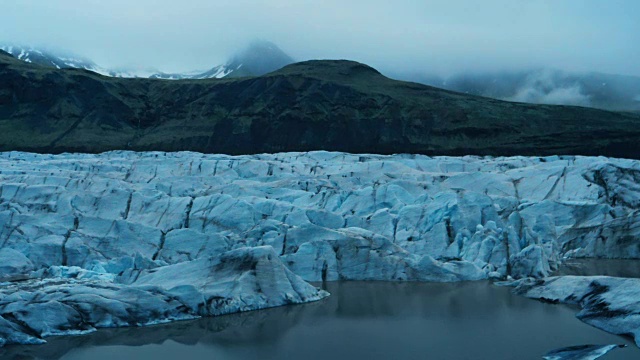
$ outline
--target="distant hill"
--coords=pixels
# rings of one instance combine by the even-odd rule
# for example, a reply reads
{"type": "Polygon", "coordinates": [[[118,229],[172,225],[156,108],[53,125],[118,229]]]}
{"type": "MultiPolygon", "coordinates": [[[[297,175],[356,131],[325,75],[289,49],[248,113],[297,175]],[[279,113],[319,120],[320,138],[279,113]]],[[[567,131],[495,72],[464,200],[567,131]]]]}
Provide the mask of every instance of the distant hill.
{"type": "Polygon", "coordinates": [[[580,107],[521,104],[467,95],[387,78],[371,67],[351,61],[310,61],[289,65],[280,70],[259,77],[169,81],[165,80],[109,78],[84,70],[43,67],[0,54],[0,149],[45,152],[99,152],[118,149],[175,151],[180,150],[234,154],[291,151],[330,150],[360,153],[419,153],[435,155],[534,155],[579,154],[640,158],[640,116],[580,107]]]}

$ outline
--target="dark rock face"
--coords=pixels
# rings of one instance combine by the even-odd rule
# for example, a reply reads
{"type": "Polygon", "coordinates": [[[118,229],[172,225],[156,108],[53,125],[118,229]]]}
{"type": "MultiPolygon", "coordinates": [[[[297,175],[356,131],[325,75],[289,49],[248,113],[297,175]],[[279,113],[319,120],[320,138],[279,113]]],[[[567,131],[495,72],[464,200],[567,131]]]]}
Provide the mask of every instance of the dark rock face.
{"type": "Polygon", "coordinates": [[[311,61],[294,64],[264,76],[235,79],[166,81],[161,80],[108,78],[83,70],[59,70],[28,64],[6,56],[0,56],[0,151],[17,150],[41,152],[99,152],[118,149],[176,151],[180,150],[236,154],[269,152],[323,150],[370,153],[420,153],[434,155],[532,155],[575,154],[638,158],[640,147],[638,143],[640,116],[578,107],[520,104],[464,95],[422,85],[391,80],[366,65],[348,61],[311,61]]]}

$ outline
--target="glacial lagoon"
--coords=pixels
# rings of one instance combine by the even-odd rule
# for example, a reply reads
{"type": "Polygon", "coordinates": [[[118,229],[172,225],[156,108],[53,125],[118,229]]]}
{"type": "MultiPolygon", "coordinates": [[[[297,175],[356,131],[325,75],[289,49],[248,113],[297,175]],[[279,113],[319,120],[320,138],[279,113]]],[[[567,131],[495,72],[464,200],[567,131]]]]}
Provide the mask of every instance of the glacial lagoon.
{"type": "Polygon", "coordinates": [[[549,304],[514,295],[509,288],[499,287],[488,282],[435,283],[361,282],[318,283],[333,295],[318,302],[140,328],[105,329],[83,336],[50,337],[45,345],[9,346],[0,350],[3,359],[57,359],[62,360],[153,359],[158,360],[181,359],[333,359],[541,359],[544,354],[553,349],[582,344],[628,344],[627,348],[613,351],[602,359],[639,359],[640,352],[631,339],[613,335],[584,324],[575,318],[576,309],[567,306],[549,304]]]}
{"type": "MultiPolygon", "coordinates": [[[[5,265],[2,294],[8,345],[0,350],[0,359],[199,358],[240,359],[320,358],[419,359],[536,359],[556,348],[587,344],[631,344],[631,340],[603,332],[575,319],[577,309],[535,301],[518,296],[485,280],[528,277],[547,278],[563,256],[584,257],[640,258],[638,222],[640,162],[630,160],[580,157],[504,158],[353,155],[323,152],[238,156],[168,153],[115,152],[96,155],[83,154],[43,155],[20,153],[2,153],[2,236],[6,243],[0,254],[5,265]],[[117,326],[147,324],[306,302],[307,304],[142,328],[112,329],[117,326]],[[305,282],[325,280],[330,297],[305,282]],[[50,336],[95,331],[81,336],[50,336]],[[28,273],[28,281],[13,281],[28,273]],[[44,342],[44,345],[11,346],[44,342]]],[[[598,262],[599,269],[577,266],[557,274],[616,275],[615,267],[598,262]]],[[[639,358],[637,347],[614,351],[608,358],[639,358]]],[[[637,271],[635,262],[626,262],[624,277],[637,271]]],[[[633,280],[632,289],[640,289],[640,282],[633,280]]]]}

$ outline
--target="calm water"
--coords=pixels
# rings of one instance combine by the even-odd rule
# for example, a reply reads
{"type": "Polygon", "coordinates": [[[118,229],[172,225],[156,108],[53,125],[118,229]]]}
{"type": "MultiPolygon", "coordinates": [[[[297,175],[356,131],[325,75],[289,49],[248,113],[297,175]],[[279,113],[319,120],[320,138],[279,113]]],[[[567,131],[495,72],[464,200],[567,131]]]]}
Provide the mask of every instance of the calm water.
{"type": "Polygon", "coordinates": [[[326,285],[332,296],[320,302],[144,328],[102,330],[86,336],[49,338],[46,345],[8,347],[0,350],[0,359],[86,359],[97,360],[152,359],[156,360],[175,359],[332,359],[539,359],[548,351],[561,347],[584,344],[627,343],[630,347],[612,352],[606,359],[639,359],[640,352],[629,339],[608,334],[582,323],[575,318],[575,310],[565,306],[547,304],[512,295],[509,289],[495,286],[487,282],[443,284],[366,282],[339,282],[326,285]]]}

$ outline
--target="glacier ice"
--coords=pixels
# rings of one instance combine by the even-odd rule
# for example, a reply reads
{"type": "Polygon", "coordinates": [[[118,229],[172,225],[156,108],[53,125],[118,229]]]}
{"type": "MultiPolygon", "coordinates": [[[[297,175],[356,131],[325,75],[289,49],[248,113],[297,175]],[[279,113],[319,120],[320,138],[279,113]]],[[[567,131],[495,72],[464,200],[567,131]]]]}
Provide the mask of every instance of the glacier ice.
{"type": "Polygon", "coordinates": [[[243,291],[224,293],[228,303],[221,313],[314,300],[326,295],[300,280],[389,280],[444,281],[545,277],[558,267],[563,257],[640,258],[639,225],[640,161],[596,157],[432,157],[403,154],[390,156],[323,152],[267,154],[233,156],[192,153],[134,152],[117,151],[100,154],[43,155],[17,152],[0,153],[0,304],[24,295],[23,310],[17,305],[0,308],[1,321],[19,329],[29,318],[30,299],[39,294],[53,294],[46,313],[58,314],[44,325],[0,335],[5,342],[36,342],[44,335],[91,329],[97,326],[121,326],[213,314],[194,312],[195,297],[210,296],[209,286],[230,289],[222,278],[203,284],[200,277],[207,277],[213,261],[238,252],[267,258],[272,277],[256,281],[257,269],[236,267],[232,283],[243,291]],[[81,304],[87,308],[121,309],[124,294],[138,293],[147,300],[139,311],[150,318],[131,319],[125,312],[110,313],[79,326],[80,305],[65,302],[57,289],[62,289],[78,296],[95,299],[81,304]],[[185,276],[171,278],[182,270],[185,276]]]}
{"type": "Polygon", "coordinates": [[[18,252],[24,256],[6,256],[15,262],[0,269],[2,277],[55,265],[76,266],[88,269],[100,265],[114,274],[128,267],[136,256],[159,266],[211,256],[239,247],[272,246],[284,261],[306,280],[367,278],[380,280],[417,279],[434,274],[420,270],[420,266],[440,267],[445,280],[478,279],[492,274],[504,277],[546,276],[556,267],[562,256],[640,258],[637,220],[640,203],[640,163],[631,160],[581,157],[526,158],[432,157],[408,155],[382,156],[321,152],[242,156],[208,155],[193,153],[155,153],[111,152],[98,155],[80,154],[44,155],[12,152],[0,154],[0,237],[3,251],[18,252]]]}
{"type": "Polygon", "coordinates": [[[636,344],[640,347],[640,279],[632,278],[622,278],[602,276],[561,276],[542,279],[522,279],[509,284],[515,287],[516,293],[532,298],[546,301],[577,305],[583,309],[576,315],[579,319],[588,324],[614,334],[629,335],[635,339],[636,344]]]}
{"type": "Polygon", "coordinates": [[[576,346],[559,349],[550,352],[543,357],[546,360],[594,360],[599,358],[616,349],[625,347],[625,345],[582,345],[580,346],[576,346]]]}
{"type": "Polygon", "coordinates": [[[114,277],[106,277],[102,274],[78,268],[72,269],[53,267],[43,272],[38,279],[11,283],[0,288],[0,345],[7,343],[20,343],[35,344],[43,342],[42,338],[50,335],[80,334],[92,331],[100,327],[140,326],[176,320],[182,320],[319,300],[329,294],[310,285],[288,270],[271,247],[262,246],[232,250],[215,257],[198,259],[160,267],[125,271],[114,277]]]}

